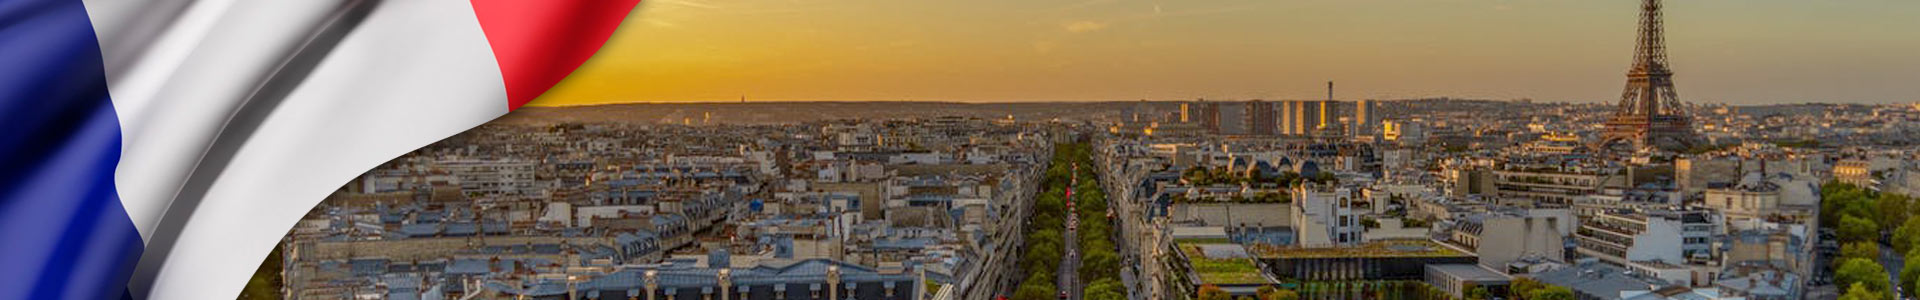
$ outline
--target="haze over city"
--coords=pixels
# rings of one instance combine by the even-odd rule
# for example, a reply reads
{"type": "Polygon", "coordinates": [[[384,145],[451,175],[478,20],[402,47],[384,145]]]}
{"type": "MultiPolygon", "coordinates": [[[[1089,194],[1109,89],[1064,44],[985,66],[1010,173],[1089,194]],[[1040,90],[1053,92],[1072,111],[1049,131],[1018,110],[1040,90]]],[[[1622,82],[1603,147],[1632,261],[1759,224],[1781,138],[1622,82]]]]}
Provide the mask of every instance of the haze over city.
{"type": "MultiPolygon", "coordinates": [[[[533,105],[554,106],[606,103],[700,101],[887,100],[998,102],[1067,100],[1314,99],[1324,97],[1324,81],[1340,81],[1339,99],[1448,97],[1584,102],[1617,101],[1621,76],[1630,59],[1636,6],[1630,1],[1403,1],[1131,1],[1125,0],[912,2],[857,0],[804,1],[645,1],[596,58],[533,105]]],[[[1677,1],[1668,4],[1668,36],[1681,98],[1692,103],[1763,104],[1813,102],[1900,103],[1920,100],[1920,87],[1907,83],[1920,76],[1920,62],[1909,58],[1920,49],[1919,1],[1761,1],[1677,1]]]]}

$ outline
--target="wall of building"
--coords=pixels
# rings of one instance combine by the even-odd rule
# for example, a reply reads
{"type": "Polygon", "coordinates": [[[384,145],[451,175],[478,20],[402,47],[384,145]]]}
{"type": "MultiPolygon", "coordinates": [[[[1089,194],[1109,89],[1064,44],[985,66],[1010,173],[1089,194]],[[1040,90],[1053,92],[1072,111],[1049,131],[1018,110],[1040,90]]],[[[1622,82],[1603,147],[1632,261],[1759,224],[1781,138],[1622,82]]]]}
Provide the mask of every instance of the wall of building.
{"type": "Polygon", "coordinates": [[[457,252],[485,246],[509,246],[535,244],[571,244],[577,246],[604,245],[613,245],[611,238],[596,237],[497,236],[486,237],[458,237],[414,238],[372,241],[332,242],[315,242],[298,249],[301,260],[337,260],[370,257],[386,258],[397,261],[441,259],[452,256],[457,252]]]}
{"type": "Polygon", "coordinates": [[[1565,248],[1560,227],[1575,222],[1569,217],[1506,217],[1485,220],[1476,251],[1481,265],[1497,270],[1505,270],[1507,264],[1525,256],[1533,256],[1557,261],[1564,256],[1565,248]]]}
{"type": "Polygon", "coordinates": [[[1293,214],[1288,208],[1288,204],[1274,203],[1180,203],[1169,206],[1169,217],[1174,221],[1198,221],[1210,226],[1234,227],[1243,224],[1250,226],[1279,226],[1293,223],[1293,214]]]}

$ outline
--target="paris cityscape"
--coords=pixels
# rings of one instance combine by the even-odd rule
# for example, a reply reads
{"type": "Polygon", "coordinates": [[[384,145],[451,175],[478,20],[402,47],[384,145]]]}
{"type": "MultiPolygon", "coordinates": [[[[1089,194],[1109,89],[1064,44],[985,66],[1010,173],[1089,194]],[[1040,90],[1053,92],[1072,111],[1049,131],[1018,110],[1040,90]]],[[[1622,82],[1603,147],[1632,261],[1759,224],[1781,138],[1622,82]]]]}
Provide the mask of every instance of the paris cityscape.
{"type": "Polygon", "coordinates": [[[293,227],[251,281],[242,299],[1022,300],[1299,299],[1595,299],[1672,300],[1911,299],[1920,271],[1903,260],[1920,246],[1920,104],[1735,104],[1690,102],[1667,47],[1661,1],[1641,0],[1626,74],[1622,94],[1603,103],[1437,97],[1374,99],[1346,96],[1340,81],[1312,82],[1326,96],[1313,99],[1226,99],[964,102],[916,101],[735,101],[533,107],[397,158],[348,182],[293,227]]]}

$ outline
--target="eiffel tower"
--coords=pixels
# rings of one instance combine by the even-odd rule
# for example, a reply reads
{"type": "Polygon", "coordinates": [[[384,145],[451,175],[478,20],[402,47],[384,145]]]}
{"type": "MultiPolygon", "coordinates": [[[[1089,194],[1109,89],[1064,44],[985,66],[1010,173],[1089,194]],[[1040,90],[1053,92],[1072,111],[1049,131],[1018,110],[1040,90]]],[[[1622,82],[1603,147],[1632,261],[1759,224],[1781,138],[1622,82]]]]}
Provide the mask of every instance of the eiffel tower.
{"type": "Polygon", "coordinates": [[[1653,148],[1669,150],[1679,150],[1693,145],[1696,141],[1690,122],[1690,118],[1684,110],[1675,90],[1666,55],[1662,21],[1661,4],[1660,0],[1643,0],[1636,48],[1632,66],[1627,75],[1628,80],[1614,116],[1605,125],[1606,130],[1596,148],[1629,145],[1637,149],[1653,148]]]}

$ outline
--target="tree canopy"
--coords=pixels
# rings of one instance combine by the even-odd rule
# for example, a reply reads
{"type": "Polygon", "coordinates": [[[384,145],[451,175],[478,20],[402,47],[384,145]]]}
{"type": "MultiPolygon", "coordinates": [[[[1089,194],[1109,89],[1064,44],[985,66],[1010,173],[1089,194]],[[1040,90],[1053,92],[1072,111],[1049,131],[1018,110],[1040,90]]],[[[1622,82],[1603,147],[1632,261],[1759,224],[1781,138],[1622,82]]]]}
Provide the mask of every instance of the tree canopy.
{"type": "Polygon", "coordinates": [[[1851,286],[1855,284],[1861,284],[1871,291],[1882,292],[1890,290],[1890,283],[1883,266],[1871,259],[1857,258],[1847,258],[1835,272],[1835,283],[1839,286],[1851,286]]]}
{"type": "Polygon", "coordinates": [[[1219,287],[1211,284],[1207,284],[1200,287],[1197,293],[1197,300],[1232,300],[1230,294],[1219,287]]]}

